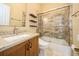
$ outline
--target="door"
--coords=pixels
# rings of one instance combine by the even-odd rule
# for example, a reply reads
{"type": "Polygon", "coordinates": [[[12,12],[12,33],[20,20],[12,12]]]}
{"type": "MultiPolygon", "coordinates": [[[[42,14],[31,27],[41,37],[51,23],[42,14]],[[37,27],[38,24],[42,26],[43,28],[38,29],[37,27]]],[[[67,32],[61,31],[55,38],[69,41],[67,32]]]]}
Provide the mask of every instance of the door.
{"type": "Polygon", "coordinates": [[[39,54],[39,42],[38,37],[39,36],[35,37],[34,42],[34,46],[36,47],[34,51],[35,51],[35,55],[38,56],[39,54]]]}
{"type": "Polygon", "coordinates": [[[37,56],[39,53],[39,48],[38,41],[38,37],[34,37],[33,39],[29,40],[29,46],[30,52],[30,56],[37,56]]]}

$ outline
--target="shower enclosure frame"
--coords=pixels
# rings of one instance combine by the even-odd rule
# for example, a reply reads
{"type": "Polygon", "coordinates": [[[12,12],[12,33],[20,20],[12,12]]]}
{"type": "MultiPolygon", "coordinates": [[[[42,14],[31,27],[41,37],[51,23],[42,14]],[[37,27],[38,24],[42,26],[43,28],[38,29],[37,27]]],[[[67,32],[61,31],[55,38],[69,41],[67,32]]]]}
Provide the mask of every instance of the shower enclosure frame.
{"type": "Polygon", "coordinates": [[[70,38],[71,35],[70,34],[71,33],[69,25],[70,25],[70,17],[69,19],[70,15],[70,9],[71,5],[67,5],[69,6],[66,6],[52,10],[42,13],[39,13],[38,16],[38,21],[39,19],[38,24],[38,32],[40,33],[40,37],[41,36],[45,34],[42,34],[43,30],[42,25],[43,27],[43,23],[42,16],[41,15],[46,13],[58,10],[68,7],[68,16],[66,17],[68,17],[66,21],[67,21],[67,29],[66,27],[67,31],[66,33],[65,31],[65,33],[67,37],[63,39],[65,39],[68,43],[70,45],[71,45],[70,38]],[[67,32],[68,34],[66,34],[67,32]]]}

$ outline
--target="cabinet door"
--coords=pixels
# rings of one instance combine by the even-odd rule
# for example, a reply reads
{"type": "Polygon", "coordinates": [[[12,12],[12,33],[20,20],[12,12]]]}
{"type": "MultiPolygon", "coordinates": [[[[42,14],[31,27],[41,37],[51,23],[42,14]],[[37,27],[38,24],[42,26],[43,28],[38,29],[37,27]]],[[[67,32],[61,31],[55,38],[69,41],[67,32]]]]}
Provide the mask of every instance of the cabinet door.
{"type": "Polygon", "coordinates": [[[34,52],[37,57],[39,54],[39,43],[38,36],[34,38],[34,43],[33,43],[35,47],[34,52]]]}
{"type": "Polygon", "coordinates": [[[5,51],[4,52],[4,56],[25,56],[25,43],[22,43],[18,45],[8,49],[5,51]]]}
{"type": "Polygon", "coordinates": [[[33,43],[32,43],[34,39],[30,39],[28,42],[29,46],[29,56],[33,56],[34,54],[33,49],[34,51],[33,43]]]}
{"type": "Polygon", "coordinates": [[[35,37],[29,41],[30,54],[30,56],[37,56],[39,53],[39,48],[38,41],[38,37],[35,37]]]}

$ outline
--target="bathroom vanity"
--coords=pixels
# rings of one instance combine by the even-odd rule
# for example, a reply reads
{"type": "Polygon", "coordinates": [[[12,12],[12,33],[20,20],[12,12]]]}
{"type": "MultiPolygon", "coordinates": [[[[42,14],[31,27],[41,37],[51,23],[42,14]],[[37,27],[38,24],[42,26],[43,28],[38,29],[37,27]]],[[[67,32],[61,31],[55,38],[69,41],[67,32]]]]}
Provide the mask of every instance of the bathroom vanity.
{"type": "Polygon", "coordinates": [[[24,37],[23,39],[21,38],[22,39],[14,42],[10,41],[10,42],[4,44],[2,48],[1,47],[0,45],[0,56],[37,56],[39,54],[39,50],[38,39],[39,35],[32,35],[27,38],[26,36],[26,40],[24,37]],[[6,45],[5,46],[5,44],[6,44],[6,45]],[[7,44],[8,44],[8,45],[7,46],[7,44]]]}

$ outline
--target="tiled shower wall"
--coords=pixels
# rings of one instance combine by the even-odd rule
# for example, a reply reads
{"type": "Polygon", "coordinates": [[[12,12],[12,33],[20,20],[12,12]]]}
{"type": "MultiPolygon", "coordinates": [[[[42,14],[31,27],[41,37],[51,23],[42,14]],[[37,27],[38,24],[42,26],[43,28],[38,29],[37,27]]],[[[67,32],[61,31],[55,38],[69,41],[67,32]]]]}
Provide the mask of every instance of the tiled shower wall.
{"type": "Polygon", "coordinates": [[[54,37],[60,39],[64,39],[69,42],[70,32],[69,28],[70,30],[69,25],[69,17],[70,7],[68,6],[65,7],[60,9],[58,9],[51,11],[41,14],[37,15],[39,16],[39,21],[40,19],[39,24],[39,32],[42,33],[40,34],[45,36],[54,37]]]}

